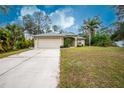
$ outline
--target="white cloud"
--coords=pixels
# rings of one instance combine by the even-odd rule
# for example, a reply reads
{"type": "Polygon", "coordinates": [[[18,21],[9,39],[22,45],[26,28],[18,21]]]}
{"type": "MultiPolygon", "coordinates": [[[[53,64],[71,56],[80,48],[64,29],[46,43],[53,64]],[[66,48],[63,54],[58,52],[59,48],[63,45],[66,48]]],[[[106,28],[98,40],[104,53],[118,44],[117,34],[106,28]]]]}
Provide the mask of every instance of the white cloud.
{"type": "MultiPolygon", "coordinates": [[[[21,12],[17,12],[17,15],[19,15],[18,18],[17,18],[11,22],[11,24],[15,23],[23,25],[22,24],[22,20],[23,16],[28,15],[26,14],[32,15],[36,12],[41,11],[41,10],[37,8],[38,7],[31,5],[33,6],[23,6],[20,11],[21,12]]],[[[43,10],[42,12],[45,14],[45,12],[43,10]]]]}
{"type": "Polygon", "coordinates": [[[51,13],[50,16],[51,19],[53,24],[56,25],[62,26],[60,27],[64,29],[65,29],[70,27],[74,25],[74,22],[75,20],[73,16],[66,15],[72,12],[72,9],[69,8],[67,9],[68,8],[61,10],[56,10],[56,11],[51,13]]]}
{"type": "Polygon", "coordinates": [[[25,6],[23,7],[22,8],[20,12],[20,15],[23,16],[27,15],[27,14],[31,15],[35,14],[33,13],[41,10],[39,9],[35,6],[25,6]]]}
{"type": "Polygon", "coordinates": [[[79,25],[77,24],[75,24],[69,28],[65,29],[65,31],[73,32],[74,33],[78,33],[79,25]]]}
{"type": "Polygon", "coordinates": [[[33,6],[23,6],[21,10],[20,11],[20,16],[17,18],[20,20],[22,20],[22,17],[26,15],[32,15],[36,12],[37,12],[41,11],[45,16],[46,13],[45,12],[39,9],[34,5],[35,6],[31,5],[33,6]]]}

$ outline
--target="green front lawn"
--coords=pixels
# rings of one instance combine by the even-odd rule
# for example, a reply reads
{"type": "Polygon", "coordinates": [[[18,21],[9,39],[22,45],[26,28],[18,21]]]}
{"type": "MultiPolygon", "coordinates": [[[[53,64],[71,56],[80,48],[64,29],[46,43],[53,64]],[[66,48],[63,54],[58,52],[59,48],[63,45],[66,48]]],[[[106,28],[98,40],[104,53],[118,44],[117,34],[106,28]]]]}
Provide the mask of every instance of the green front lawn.
{"type": "Polygon", "coordinates": [[[29,49],[20,49],[16,50],[13,50],[8,52],[2,53],[0,54],[0,58],[6,57],[11,55],[20,53],[26,51],[31,50],[29,49]]]}
{"type": "Polygon", "coordinates": [[[58,86],[59,87],[124,87],[124,48],[108,47],[83,47],[81,48],[71,48],[61,49],[61,57],[60,74],[60,82],[58,86]]]}

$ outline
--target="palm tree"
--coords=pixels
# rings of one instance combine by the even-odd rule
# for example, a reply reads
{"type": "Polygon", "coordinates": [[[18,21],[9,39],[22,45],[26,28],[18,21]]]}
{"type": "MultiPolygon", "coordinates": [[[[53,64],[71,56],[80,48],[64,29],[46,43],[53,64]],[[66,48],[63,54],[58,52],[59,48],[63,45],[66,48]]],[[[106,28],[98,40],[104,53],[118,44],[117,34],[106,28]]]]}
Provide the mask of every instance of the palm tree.
{"type": "Polygon", "coordinates": [[[0,9],[3,13],[4,14],[6,15],[8,13],[9,7],[10,6],[4,5],[0,5],[0,9]]]}
{"type": "Polygon", "coordinates": [[[96,32],[96,31],[100,26],[101,22],[99,18],[100,17],[94,17],[94,18],[86,20],[84,20],[84,26],[83,24],[82,28],[84,31],[85,32],[88,34],[89,38],[89,47],[91,44],[91,40],[92,36],[94,36],[96,32]]]}
{"type": "Polygon", "coordinates": [[[5,30],[7,29],[1,28],[0,29],[0,52],[6,52],[9,48],[10,50],[10,43],[9,42],[10,38],[9,37],[10,33],[7,31],[5,30]]]}
{"type": "Polygon", "coordinates": [[[10,37],[12,41],[11,43],[11,47],[12,45],[14,49],[14,44],[18,41],[21,39],[19,38],[23,39],[24,38],[23,29],[21,26],[15,24],[11,24],[10,26],[10,24],[6,26],[6,30],[7,29],[11,32],[11,36],[10,37]]]}
{"type": "Polygon", "coordinates": [[[118,22],[124,22],[124,5],[118,5],[116,6],[115,6],[117,18],[118,20],[118,22]]]}

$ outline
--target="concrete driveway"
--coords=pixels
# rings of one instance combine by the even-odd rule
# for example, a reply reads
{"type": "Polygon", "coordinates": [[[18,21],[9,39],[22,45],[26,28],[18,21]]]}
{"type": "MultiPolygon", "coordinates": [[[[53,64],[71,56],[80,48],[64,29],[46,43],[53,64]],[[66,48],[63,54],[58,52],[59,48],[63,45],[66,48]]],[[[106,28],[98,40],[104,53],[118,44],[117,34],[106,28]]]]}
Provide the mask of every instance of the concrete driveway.
{"type": "Polygon", "coordinates": [[[29,87],[36,88],[41,88],[46,87],[50,88],[53,87],[57,87],[58,82],[59,78],[59,69],[60,53],[60,49],[39,49],[35,50],[32,50],[18,54],[10,56],[9,57],[0,59],[0,87],[6,87],[6,88],[10,87],[15,88],[13,87],[27,88],[31,88],[29,87]]]}

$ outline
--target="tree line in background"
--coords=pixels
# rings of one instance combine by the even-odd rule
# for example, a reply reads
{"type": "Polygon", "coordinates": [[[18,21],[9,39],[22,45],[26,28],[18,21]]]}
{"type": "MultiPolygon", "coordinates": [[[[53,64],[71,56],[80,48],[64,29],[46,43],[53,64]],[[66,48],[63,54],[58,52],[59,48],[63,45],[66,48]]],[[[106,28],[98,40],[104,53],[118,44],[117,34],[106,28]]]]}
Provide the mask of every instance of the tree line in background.
{"type": "Polygon", "coordinates": [[[84,20],[83,24],[80,28],[80,30],[79,28],[80,34],[78,35],[85,37],[86,41],[86,45],[101,46],[111,46],[115,45],[114,43],[115,41],[124,40],[124,11],[123,13],[124,9],[124,6],[114,6],[115,10],[116,8],[116,12],[118,20],[118,21],[114,23],[110,26],[108,27],[104,27],[102,24],[102,20],[101,22],[100,17],[96,16],[92,18],[90,18],[86,20],[84,20]]]}
{"type": "Polygon", "coordinates": [[[23,16],[23,26],[24,28],[27,32],[28,33],[32,35],[40,34],[52,32],[52,30],[55,32],[59,32],[60,33],[64,32],[61,27],[57,25],[53,25],[51,20],[47,14],[41,11],[37,11],[36,13],[35,11],[33,15],[27,15],[23,16]]]}

